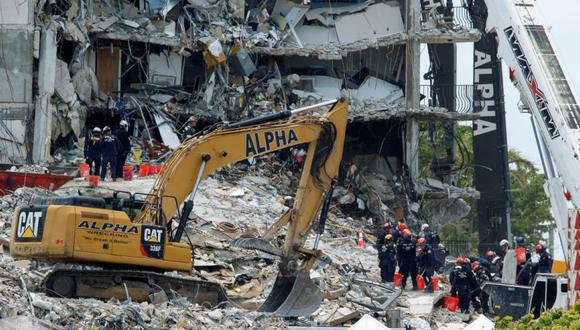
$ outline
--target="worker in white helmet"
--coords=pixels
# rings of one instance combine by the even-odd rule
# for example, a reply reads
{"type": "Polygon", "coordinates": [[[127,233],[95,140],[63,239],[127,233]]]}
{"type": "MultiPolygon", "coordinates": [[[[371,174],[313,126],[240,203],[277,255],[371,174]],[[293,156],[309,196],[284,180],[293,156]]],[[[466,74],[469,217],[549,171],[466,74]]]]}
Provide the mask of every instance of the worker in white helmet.
{"type": "Polygon", "coordinates": [[[445,252],[441,249],[440,245],[441,241],[439,235],[435,232],[432,231],[430,225],[424,222],[421,227],[421,232],[419,236],[425,238],[427,245],[432,249],[434,256],[435,264],[434,266],[437,271],[444,266],[445,260],[445,252]]]}
{"type": "Polygon", "coordinates": [[[117,174],[116,172],[117,168],[116,164],[120,144],[116,136],[112,134],[111,128],[106,125],[103,129],[103,137],[101,143],[102,160],[101,167],[101,171],[100,176],[102,181],[106,179],[108,165],[110,167],[112,180],[116,182],[117,174]]]}
{"type": "Polygon", "coordinates": [[[503,272],[503,267],[504,259],[508,251],[511,249],[509,241],[507,239],[503,239],[499,242],[499,246],[501,247],[503,253],[499,260],[498,259],[497,263],[499,274],[500,278],[501,277],[503,272]]]}
{"type": "Polygon", "coordinates": [[[123,168],[125,164],[128,155],[131,151],[131,146],[130,135],[128,131],[128,122],[124,120],[121,120],[118,128],[115,133],[115,135],[119,142],[119,149],[117,154],[116,169],[115,173],[117,177],[121,177],[123,174],[123,168]]]}
{"type": "Polygon", "coordinates": [[[504,253],[504,254],[510,249],[510,245],[508,240],[504,239],[500,241],[499,245],[504,253]]]}
{"type": "Polygon", "coordinates": [[[89,131],[84,147],[84,155],[86,163],[90,166],[90,174],[98,176],[100,172],[101,162],[101,147],[100,142],[102,137],[101,134],[101,130],[99,127],[95,127],[89,131]]]}

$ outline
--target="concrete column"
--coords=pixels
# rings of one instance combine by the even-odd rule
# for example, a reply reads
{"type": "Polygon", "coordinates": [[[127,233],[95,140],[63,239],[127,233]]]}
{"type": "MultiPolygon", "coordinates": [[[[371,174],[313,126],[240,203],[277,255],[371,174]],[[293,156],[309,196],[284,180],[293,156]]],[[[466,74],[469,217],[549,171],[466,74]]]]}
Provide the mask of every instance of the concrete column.
{"type": "Polygon", "coordinates": [[[34,143],[32,149],[32,159],[35,164],[42,163],[47,163],[50,159],[50,139],[52,128],[52,108],[50,104],[50,99],[54,91],[54,82],[56,71],[56,32],[49,27],[43,27],[40,39],[40,54],[38,66],[38,94],[36,97],[36,103],[34,107],[34,143]]]}
{"type": "MultiPolygon", "coordinates": [[[[420,106],[420,42],[416,32],[420,30],[420,0],[406,0],[406,31],[408,36],[408,40],[406,44],[406,85],[405,89],[407,110],[417,110],[420,106]]],[[[409,170],[409,175],[412,180],[416,180],[419,174],[418,163],[419,133],[418,123],[415,119],[407,118],[406,125],[405,160],[409,170]]]]}

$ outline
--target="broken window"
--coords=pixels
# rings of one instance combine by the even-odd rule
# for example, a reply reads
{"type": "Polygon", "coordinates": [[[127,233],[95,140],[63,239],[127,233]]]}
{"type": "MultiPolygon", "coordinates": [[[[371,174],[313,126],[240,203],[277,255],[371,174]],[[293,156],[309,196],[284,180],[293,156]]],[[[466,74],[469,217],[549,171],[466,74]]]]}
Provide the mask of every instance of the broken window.
{"type": "Polygon", "coordinates": [[[128,42],[127,47],[122,51],[121,66],[121,77],[120,75],[121,96],[126,93],[138,93],[141,86],[140,85],[147,82],[148,62],[148,52],[146,44],[140,43],[134,43],[128,42]]]}
{"type": "Polygon", "coordinates": [[[191,93],[200,89],[202,85],[206,78],[205,75],[205,68],[204,63],[203,56],[201,52],[195,52],[191,56],[184,58],[183,73],[183,78],[182,82],[185,90],[191,93]]]}

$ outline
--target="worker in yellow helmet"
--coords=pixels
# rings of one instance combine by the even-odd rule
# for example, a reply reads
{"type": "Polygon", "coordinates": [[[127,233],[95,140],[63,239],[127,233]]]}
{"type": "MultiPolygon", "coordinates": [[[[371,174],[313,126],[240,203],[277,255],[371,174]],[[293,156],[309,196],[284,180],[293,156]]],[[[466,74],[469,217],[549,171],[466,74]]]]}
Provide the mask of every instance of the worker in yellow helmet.
{"type": "Polygon", "coordinates": [[[379,265],[382,282],[393,282],[394,275],[396,266],[396,248],[391,234],[386,234],[384,240],[379,250],[379,265]]]}

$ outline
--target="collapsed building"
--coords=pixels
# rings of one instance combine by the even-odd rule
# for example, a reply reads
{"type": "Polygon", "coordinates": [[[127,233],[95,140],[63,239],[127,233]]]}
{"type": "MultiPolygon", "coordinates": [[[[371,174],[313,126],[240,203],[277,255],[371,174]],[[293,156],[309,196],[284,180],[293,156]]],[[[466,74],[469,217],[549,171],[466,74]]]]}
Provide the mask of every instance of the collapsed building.
{"type": "Polygon", "coordinates": [[[475,42],[481,36],[462,15],[467,15],[464,8],[454,7],[452,1],[430,0],[353,1],[333,0],[290,1],[224,0],[9,0],[0,2],[0,67],[5,79],[0,79],[0,163],[30,163],[73,162],[82,156],[82,145],[92,127],[117,126],[120,119],[128,120],[134,140],[145,152],[144,159],[157,160],[180,143],[179,135],[187,117],[194,114],[202,127],[254,117],[346,96],[350,102],[349,126],[345,148],[343,187],[335,192],[341,204],[368,212],[378,224],[390,218],[417,217],[422,205],[429,205],[431,222],[443,222],[466,216],[470,209],[468,201],[477,198],[477,191],[455,188],[452,169],[455,162],[454,121],[475,119],[474,115],[459,104],[455,79],[455,42],[475,42]],[[433,123],[440,122],[449,138],[446,157],[432,159],[431,169],[437,178],[421,179],[419,161],[419,122],[428,122],[430,136],[437,128],[433,123]],[[428,44],[431,61],[430,86],[420,87],[420,44],[428,44]]]}

